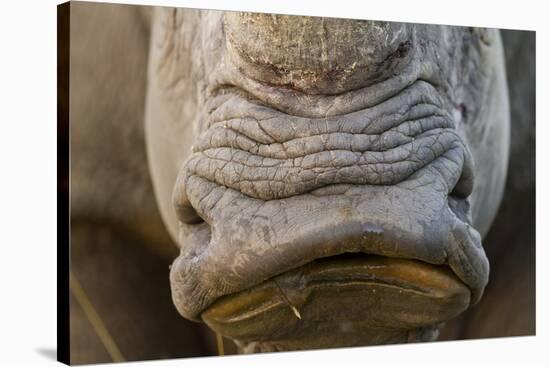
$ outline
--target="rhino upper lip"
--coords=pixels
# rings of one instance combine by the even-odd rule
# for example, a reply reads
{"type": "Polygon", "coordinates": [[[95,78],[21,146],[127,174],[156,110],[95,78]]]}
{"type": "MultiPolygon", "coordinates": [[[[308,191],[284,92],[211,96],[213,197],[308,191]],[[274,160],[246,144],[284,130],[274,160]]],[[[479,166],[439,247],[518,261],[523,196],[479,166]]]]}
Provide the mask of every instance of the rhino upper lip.
{"type": "MultiPolygon", "coordinates": [[[[455,206],[448,203],[461,202],[470,194],[472,186],[471,164],[466,148],[462,145],[455,149],[452,144],[461,144],[460,137],[453,132],[447,120],[443,120],[443,125],[428,126],[421,133],[443,128],[450,139],[440,152],[426,162],[402,174],[397,182],[350,182],[335,180],[304,188],[303,181],[296,185],[299,189],[279,195],[266,196],[254,195],[261,191],[235,186],[230,177],[240,177],[222,172],[225,167],[230,166],[234,158],[224,159],[221,167],[215,167],[216,156],[203,156],[207,150],[234,149],[245,152],[245,139],[238,145],[237,138],[229,136],[230,132],[267,144],[282,144],[277,141],[263,141],[248,128],[238,131],[239,118],[227,111],[215,120],[216,110],[209,115],[211,127],[221,126],[226,133],[209,129],[202,135],[193,155],[180,174],[174,192],[174,202],[181,222],[180,243],[186,243],[171,269],[171,280],[173,299],[180,313],[186,317],[196,319],[201,312],[221,296],[241,291],[272,277],[317,259],[347,252],[361,252],[393,257],[413,258],[434,264],[448,264],[458,276],[472,291],[472,302],[477,302],[487,281],[488,264],[480,242],[479,234],[470,226],[464,213],[455,213],[455,206]],[[461,160],[454,172],[446,172],[437,165],[437,159],[446,154],[461,160]],[[452,187],[435,188],[446,192],[433,196],[433,174],[443,176],[442,182],[452,180],[452,187]],[[399,210],[406,206],[416,217],[400,216],[399,210]],[[223,127],[228,121],[238,121],[231,128],[223,127]],[[328,197],[313,195],[315,191],[328,193],[328,197]],[[426,183],[421,171],[432,175],[426,183]],[[428,201],[434,208],[423,205],[422,200],[428,201]],[[331,188],[336,188],[337,196],[331,188]]],[[[294,159],[287,149],[273,149],[265,148],[263,162],[267,159],[294,159]],[[268,154],[281,156],[264,158],[268,154]]],[[[429,88],[422,81],[411,87],[429,88]]],[[[282,142],[292,141],[282,136],[282,142]]],[[[380,100],[385,101],[391,97],[386,96],[380,100]]],[[[269,133],[264,138],[274,138],[269,133]]]]}

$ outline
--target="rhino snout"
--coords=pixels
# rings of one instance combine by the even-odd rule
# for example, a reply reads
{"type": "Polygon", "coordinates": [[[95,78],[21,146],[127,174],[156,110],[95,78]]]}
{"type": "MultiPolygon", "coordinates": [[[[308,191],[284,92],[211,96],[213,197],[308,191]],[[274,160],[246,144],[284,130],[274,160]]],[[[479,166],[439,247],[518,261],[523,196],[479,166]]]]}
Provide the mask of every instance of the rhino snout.
{"type": "Polygon", "coordinates": [[[204,130],[179,175],[172,197],[181,223],[181,242],[186,244],[172,268],[171,276],[174,301],[181,313],[188,318],[198,318],[202,311],[222,296],[242,291],[269,279],[318,259],[351,252],[418,260],[431,264],[448,265],[460,280],[470,288],[472,302],[477,302],[487,281],[488,265],[478,234],[470,225],[468,198],[473,186],[473,174],[470,153],[436,89],[426,81],[417,80],[376,104],[366,101],[356,110],[321,118],[290,115],[230,87],[213,96],[203,117],[204,130]]]}

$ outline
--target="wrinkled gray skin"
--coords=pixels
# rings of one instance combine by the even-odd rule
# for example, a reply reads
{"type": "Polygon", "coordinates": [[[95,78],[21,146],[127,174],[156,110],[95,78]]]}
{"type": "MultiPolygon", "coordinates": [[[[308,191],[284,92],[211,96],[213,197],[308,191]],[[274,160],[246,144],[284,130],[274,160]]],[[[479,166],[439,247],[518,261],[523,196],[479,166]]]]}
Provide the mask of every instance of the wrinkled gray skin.
{"type": "Polygon", "coordinates": [[[470,290],[472,305],[481,298],[490,269],[481,242],[494,217],[503,193],[509,148],[509,112],[503,54],[499,33],[494,30],[458,27],[170,9],[157,9],[153,15],[146,112],[147,148],[155,192],[163,219],[182,249],[170,274],[174,303],[184,317],[197,320],[203,311],[222,296],[245,290],[272,277],[320,258],[351,252],[421,260],[433,264],[447,264],[470,290]]]}

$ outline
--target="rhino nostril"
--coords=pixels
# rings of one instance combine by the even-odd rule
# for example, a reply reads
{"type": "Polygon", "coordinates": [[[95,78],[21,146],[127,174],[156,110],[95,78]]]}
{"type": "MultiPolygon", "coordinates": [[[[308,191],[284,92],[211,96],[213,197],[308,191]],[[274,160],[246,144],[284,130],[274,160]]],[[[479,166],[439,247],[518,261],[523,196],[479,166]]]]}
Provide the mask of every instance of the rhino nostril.
{"type": "Polygon", "coordinates": [[[451,191],[449,195],[460,199],[464,199],[468,197],[471,193],[473,189],[473,179],[465,169],[463,171],[457,183],[451,191]]]}
{"type": "Polygon", "coordinates": [[[186,193],[185,186],[180,176],[177,181],[172,194],[172,202],[178,219],[181,223],[188,224],[199,224],[204,222],[204,219],[199,215],[197,211],[192,205],[188,198],[186,193]]]}
{"type": "Polygon", "coordinates": [[[204,219],[198,215],[197,211],[190,205],[188,206],[177,206],[176,209],[177,216],[179,220],[183,223],[188,224],[199,224],[204,222],[204,219]]]}
{"type": "Polygon", "coordinates": [[[462,170],[459,177],[454,186],[450,191],[449,194],[450,197],[454,197],[458,199],[466,199],[472,194],[474,187],[475,176],[474,171],[474,165],[473,158],[470,151],[465,147],[462,150],[463,157],[462,166],[462,170]]]}

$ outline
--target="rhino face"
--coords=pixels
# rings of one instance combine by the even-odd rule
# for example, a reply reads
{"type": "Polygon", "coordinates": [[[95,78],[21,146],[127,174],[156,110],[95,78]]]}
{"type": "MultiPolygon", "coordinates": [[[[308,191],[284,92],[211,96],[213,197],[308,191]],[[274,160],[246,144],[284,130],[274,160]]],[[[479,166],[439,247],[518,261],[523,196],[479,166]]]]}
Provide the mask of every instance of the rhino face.
{"type": "Polygon", "coordinates": [[[194,10],[158,9],[155,15],[151,44],[146,126],[150,164],[157,197],[163,217],[182,250],[169,272],[174,303],[184,317],[204,322],[249,350],[278,350],[391,343],[435,339],[439,325],[479,301],[488,280],[489,266],[481,241],[494,216],[501,197],[506,173],[509,127],[507,91],[500,38],[496,30],[457,27],[194,10]]]}

